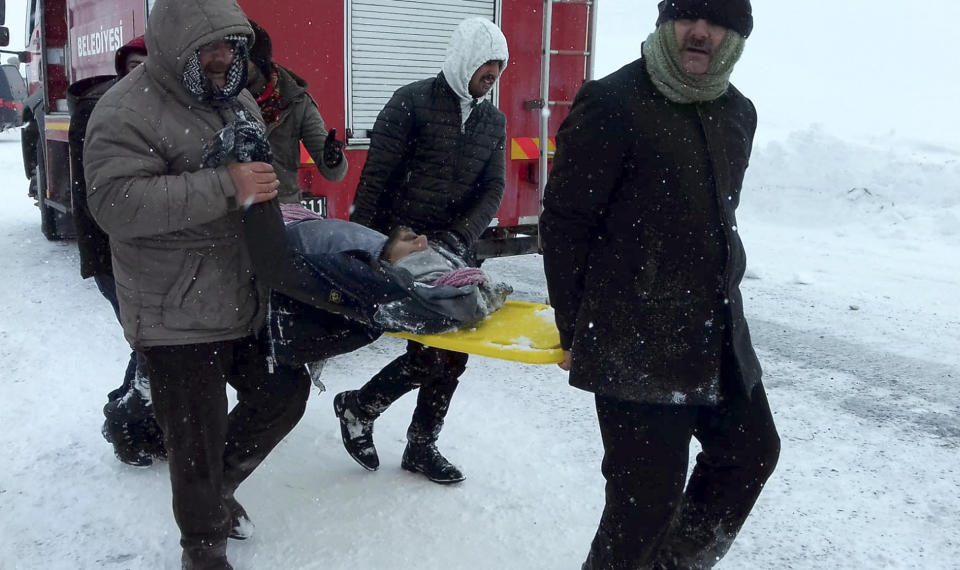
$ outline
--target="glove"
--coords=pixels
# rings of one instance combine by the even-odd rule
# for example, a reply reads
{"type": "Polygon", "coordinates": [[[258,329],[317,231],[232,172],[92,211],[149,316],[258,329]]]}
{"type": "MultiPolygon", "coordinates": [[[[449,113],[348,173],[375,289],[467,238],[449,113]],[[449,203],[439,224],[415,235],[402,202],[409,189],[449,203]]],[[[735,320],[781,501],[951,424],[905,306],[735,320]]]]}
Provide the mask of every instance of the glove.
{"type": "Polygon", "coordinates": [[[336,139],[336,128],[329,131],[324,143],[323,156],[324,165],[329,168],[335,168],[343,161],[343,151],[344,143],[336,139]]]}
{"type": "Polygon", "coordinates": [[[273,158],[265,130],[260,123],[245,113],[240,113],[235,121],[222,128],[216,135],[204,148],[204,154],[202,160],[205,168],[214,168],[227,164],[232,159],[242,163],[251,162],[259,162],[272,163],[273,158]]]}

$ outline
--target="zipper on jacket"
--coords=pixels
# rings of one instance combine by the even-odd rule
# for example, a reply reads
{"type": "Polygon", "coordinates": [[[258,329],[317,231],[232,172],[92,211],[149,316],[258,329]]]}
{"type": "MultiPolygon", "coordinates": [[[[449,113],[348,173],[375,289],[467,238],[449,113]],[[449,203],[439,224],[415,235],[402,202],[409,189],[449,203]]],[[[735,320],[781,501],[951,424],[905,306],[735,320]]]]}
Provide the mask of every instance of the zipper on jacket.
{"type": "Polygon", "coordinates": [[[462,154],[467,142],[467,124],[472,121],[476,122],[480,120],[476,118],[479,112],[479,104],[473,106],[470,115],[465,122],[463,119],[463,109],[461,105],[459,117],[461,124],[460,136],[457,139],[457,146],[455,154],[453,174],[456,175],[460,170],[460,165],[462,154]]]}
{"type": "Polygon", "coordinates": [[[272,321],[272,302],[268,299],[266,315],[267,340],[269,347],[269,354],[266,359],[267,361],[268,373],[273,374],[275,369],[276,357],[276,352],[275,345],[271,323],[272,321]]]}

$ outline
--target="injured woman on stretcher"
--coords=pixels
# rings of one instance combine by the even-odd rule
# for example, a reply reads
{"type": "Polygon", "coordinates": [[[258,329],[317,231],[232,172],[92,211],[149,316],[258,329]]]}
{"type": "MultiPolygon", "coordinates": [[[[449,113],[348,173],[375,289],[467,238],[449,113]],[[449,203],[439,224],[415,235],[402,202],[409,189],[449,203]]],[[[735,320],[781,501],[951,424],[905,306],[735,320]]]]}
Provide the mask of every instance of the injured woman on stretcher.
{"type": "Polygon", "coordinates": [[[513,289],[504,283],[494,283],[480,270],[469,266],[462,258],[406,228],[397,228],[389,236],[349,221],[322,218],[297,205],[280,205],[275,201],[254,205],[243,214],[243,232],[259,283],[271,290],[267,318],[273,360],[285,365],[307,364],[348,352],[375,341],[383,332],[406,332],[420,335],[437,334],[474,325],[501,307],[513,289]]]}

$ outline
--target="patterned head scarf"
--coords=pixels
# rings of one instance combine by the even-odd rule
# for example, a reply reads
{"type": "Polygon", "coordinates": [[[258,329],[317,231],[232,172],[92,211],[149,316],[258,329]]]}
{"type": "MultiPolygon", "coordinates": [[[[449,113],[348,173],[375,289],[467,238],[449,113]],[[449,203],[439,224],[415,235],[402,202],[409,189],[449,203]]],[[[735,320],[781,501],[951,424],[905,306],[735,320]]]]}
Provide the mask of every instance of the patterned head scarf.
{"type": "Polygon", "coordinates": [[[234,57],[233,62],[227,72],[226,84],[221,88],[212,87],[200,65],[198,50],[195,50],[186,63],[181,81],[185,89],[200,101],[227,101],[236,98],[247,85],[248,37],[242,35],[230,35],[222,40],[232,43],[234,48],[234,57]]]}

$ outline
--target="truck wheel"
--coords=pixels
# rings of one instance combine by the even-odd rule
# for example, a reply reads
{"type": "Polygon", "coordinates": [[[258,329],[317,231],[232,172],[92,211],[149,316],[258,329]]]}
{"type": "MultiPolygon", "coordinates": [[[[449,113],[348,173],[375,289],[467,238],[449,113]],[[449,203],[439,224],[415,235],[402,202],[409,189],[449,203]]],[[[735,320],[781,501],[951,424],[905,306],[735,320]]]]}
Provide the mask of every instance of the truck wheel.
{"type": "Polygon", "coordinates": [[[36,191],[37,206],[39,207],[41,216],[41,231],[45,238],[51,241],[55,241],[61,239],[57,230],[57,211],[46,205],[45,200],[46,196],[45,157],[42,149],[38,145],[37,154],[37,165],[35,169],[36,191]]]}

